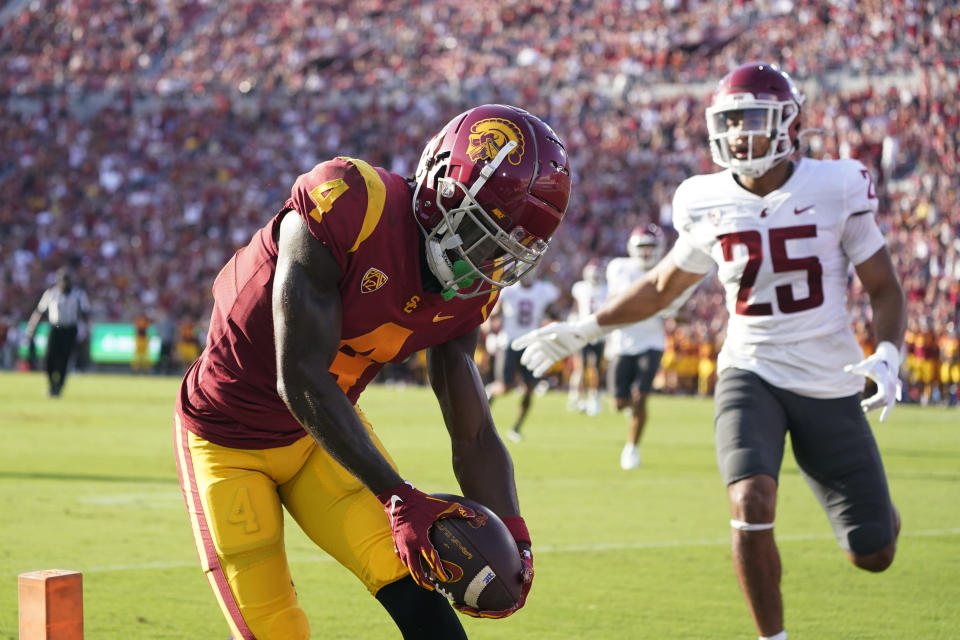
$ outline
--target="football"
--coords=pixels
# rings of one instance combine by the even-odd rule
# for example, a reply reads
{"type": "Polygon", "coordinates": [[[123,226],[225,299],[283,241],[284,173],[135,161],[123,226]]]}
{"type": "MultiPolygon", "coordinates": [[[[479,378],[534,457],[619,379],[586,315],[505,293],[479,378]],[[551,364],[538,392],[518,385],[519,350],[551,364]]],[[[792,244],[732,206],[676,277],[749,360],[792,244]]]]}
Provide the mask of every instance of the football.
{"type": "Polygon", "coordinates": [[[494,512],[481,504],[461,496],[437,493],[434,497],[458,502],[474,510],[477,515],[474,519],[449,518],[436,521],[430,531],[430,540],[438,552],[445,570],[450,577],[448,583],[435,582],[436,589],[455,604],[465,605],[484,611],[500,611],[514,606],[520,600],[522,564],[516,543],[506,526],[494,512]]]}

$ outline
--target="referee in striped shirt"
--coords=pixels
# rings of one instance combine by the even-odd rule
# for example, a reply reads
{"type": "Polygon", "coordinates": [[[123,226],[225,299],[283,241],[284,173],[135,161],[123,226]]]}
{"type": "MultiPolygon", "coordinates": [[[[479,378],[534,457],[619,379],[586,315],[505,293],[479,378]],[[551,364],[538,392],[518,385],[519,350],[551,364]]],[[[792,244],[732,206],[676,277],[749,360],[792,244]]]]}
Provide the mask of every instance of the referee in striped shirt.
{"type": "Polygon", "coordinates": [[[88,297],[82,289],[74,286],[71,273],[67,268],[61,268],[56,275],[56,284],[44,292],[36,309],[31,316],[26,331],[26,338],[29,342],[31,355],[33,351],[33,338],[39,323],[46,315],[51,326],[45,359],[45,365],[49,383],[49,395],[54,398],[60,395],[65,382],[70,357],[76,344],[79,323],[87,321],[90,307],[88,297]]]}

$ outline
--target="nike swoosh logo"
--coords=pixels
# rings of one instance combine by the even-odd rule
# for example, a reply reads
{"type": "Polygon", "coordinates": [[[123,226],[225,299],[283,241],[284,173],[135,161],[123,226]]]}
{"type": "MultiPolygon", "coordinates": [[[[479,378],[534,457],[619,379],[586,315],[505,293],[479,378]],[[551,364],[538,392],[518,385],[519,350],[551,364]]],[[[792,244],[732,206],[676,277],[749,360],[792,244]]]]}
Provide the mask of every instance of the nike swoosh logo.
{"type": "Polygon", "coordinates": [[[453,315],[442,315],[439,311],[433,318],[433,323],[444,321],[442,320],[450,319],[454,317],[453,315]]]}
{"type": "Polygon", "coordinates": [[[794,214],[798,215],[803,213],[813,208],[814,206],[815,205],[811,205],[801,209],[795,208],[794,209],[794,214]]]}
{"type": "Polygon", "coordinates": [[[393,519],[393,515],[395,510],[398,503],[402,503],[404,501],[399,496],[395,494],[391,496],[391,503],[390,514],[391,522],[393,519]]]}

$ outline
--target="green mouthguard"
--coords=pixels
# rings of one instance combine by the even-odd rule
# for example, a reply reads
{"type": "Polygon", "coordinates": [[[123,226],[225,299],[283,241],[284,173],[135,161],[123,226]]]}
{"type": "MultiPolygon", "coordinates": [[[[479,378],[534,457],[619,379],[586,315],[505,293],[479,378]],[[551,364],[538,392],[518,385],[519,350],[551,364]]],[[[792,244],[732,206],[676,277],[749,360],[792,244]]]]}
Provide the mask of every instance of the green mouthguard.
{"type": "Polygon", "coordinates": [[[453,263],[453,270],[454,280],[458,285],[457,289],[447,288],[440,293],[445,301],[449,301],[456,295],[456,291],[471,286],[476,280],[476,274],[468,276],[473,270],[469,264],[465,260],[459,259],[453,263]]]}

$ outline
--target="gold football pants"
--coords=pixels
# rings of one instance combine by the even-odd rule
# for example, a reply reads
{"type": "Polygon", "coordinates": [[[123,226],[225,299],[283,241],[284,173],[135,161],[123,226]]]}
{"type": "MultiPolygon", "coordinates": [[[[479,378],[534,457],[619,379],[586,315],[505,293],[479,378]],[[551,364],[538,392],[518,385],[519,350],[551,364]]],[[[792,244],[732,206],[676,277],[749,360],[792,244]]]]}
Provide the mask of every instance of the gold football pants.
{"type": "MultiPolygon", "coordinates": [[[[179,476],[201,564],[236,640],[297,640],[310,638],[309,626],[293,586],[284,545],[282,504],[314,543],[355,574],[373,595],[382,587],[404,577],[408,571],[396,556],[387,518],[377,498],[323,450],[309,434],[289,446],[266,449],[235,449],[214,444],[186,430],[175,414],[175,440],[179,476]]],[[[395,466],[359,408],[358,413],[378,449],[395,466]]]]}

